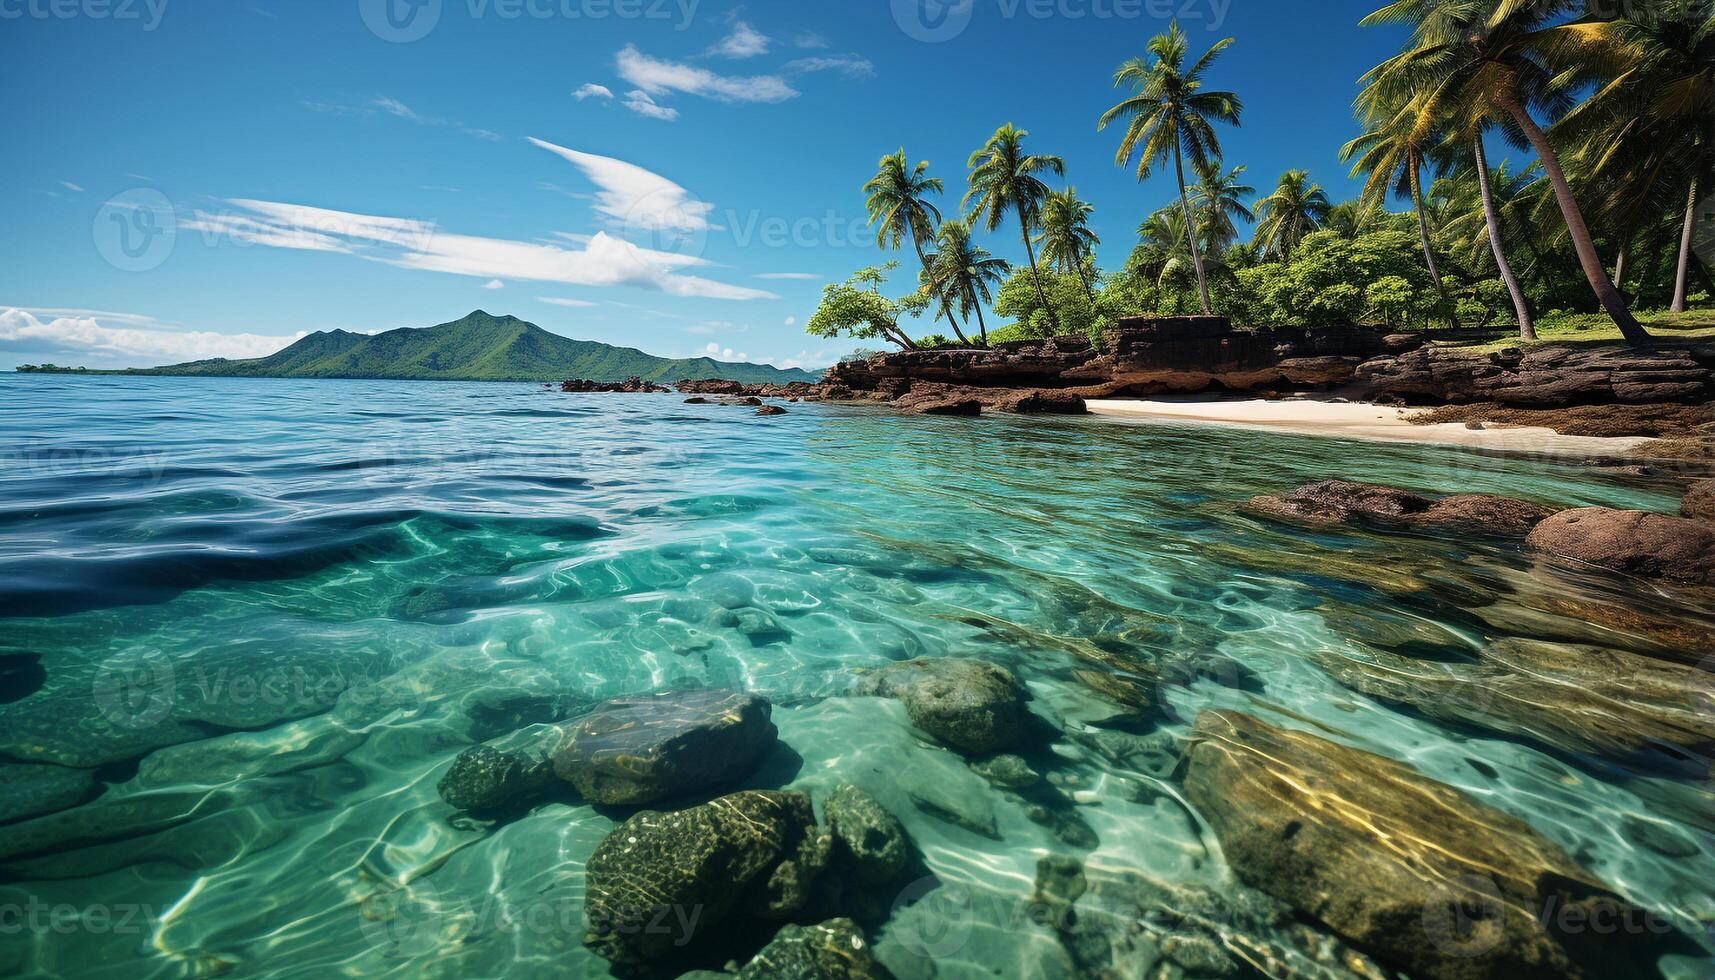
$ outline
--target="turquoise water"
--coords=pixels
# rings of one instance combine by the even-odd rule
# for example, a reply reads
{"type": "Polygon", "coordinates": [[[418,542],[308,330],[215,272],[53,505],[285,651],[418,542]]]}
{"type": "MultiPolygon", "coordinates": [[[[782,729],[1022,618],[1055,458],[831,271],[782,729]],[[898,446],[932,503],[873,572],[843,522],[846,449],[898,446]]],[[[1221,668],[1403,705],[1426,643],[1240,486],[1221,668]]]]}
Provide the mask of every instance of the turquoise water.
{"type": "MultiPolygon", "coordinates": [[[[607,966],[580,947],[581,866],[615,816],[560,802],[499,825],[453,814],[434,787],[457,752],[552,713],[621,694],[688,686],[741,687],[770,697],[789,755],[771,761],[752,784],[826,791],[844,781],[866,786],[905,821],[932,872],[968,899],[961,940],[940,951],[939,977],[1072,974],[1053,937],[1014,918],[1045,853],[1077,853],[1092,868],[1231,889],[1232,878],[1165,774],[1116,761],[1083,736],[1123,715],[1128,731],[1182,733],[1201,707],[1240,707],[1296,728],[1315,723],[1524,818],[1620,891],[1701,931],[1715,860],[1707,769],[1589,755],[1550,732],[1499,733],[1374,700],[1337,683],[1317,662],[1385,641],[1455,659],[1529,621],[1531,634],[1584,639],[1592,630],[1547,600],[1640,608],[1656,622],[1707,625],[1708,606],[1535,563],[1512,546],[1392,536],[1309,534],[1242,518],[1233,502],[1333,475],[1435,491],[1494,491],[1559,504],[1675,509],[1668,488],[1554,463],[1221,429],[1084,420],[900,418],[876,408],[802,404],[777,419],[663,396],[574,396],[521,385],[0,376],[0,756],[93,771],[87,803],[0,829],[0,906],[70,907],[72,919],[0,935],[0,973],[33,977],[605,976],[607,966]],[[974,655],[1012,666],[1062,733],[1054,775],[1100,843],[1075,848],[911,729],[897,703],[841,696],[854,670],[908,657],[974,655]],[[998,842],[934,816],[936,807],[994,827],[998,842]],[[1137,680],[1165,663],[1174,681],[1156,689],[1137,680]]],[[[878,948],[901,975],[928,975],[912,941],[930,910],[917,905],[880,930],[878,948]]]]}

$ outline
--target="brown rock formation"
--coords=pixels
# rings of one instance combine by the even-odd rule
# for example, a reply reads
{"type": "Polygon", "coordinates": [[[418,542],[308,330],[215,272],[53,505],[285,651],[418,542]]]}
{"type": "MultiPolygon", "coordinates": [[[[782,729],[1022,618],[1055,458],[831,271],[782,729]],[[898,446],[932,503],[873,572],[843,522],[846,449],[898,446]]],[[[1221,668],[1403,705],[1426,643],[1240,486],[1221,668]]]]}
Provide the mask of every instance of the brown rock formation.
{"type": "Polygon", "coordinates": [[[1593,507],[1563,511],[1538,524],[1525,543],[1537,550],[1618,572],[1691,584],[1715,584],[1715,528],[1703,522],[1667,515],[1593,507]]]}
{"type": "Polygon", "coordinates": [[[1687,518],[1711,522],[1715,522],[1715,480],[1701,480],[1692,484],[1683,499],[1681,513],[1687,518]]]}
{"type": "Polygon", "coordinates": [[[1357,372],[1376,396],[1424,404],[1490,402],[1519,407],[1551,407],[1610,404],[1703,403],[1715,397],[1715,346],[1644,348],[1621,346],[1582,348],[1560,345],[1546,345],[1529,349],[1515,348],[1487,355],[1473,355],[1455,348],[1430,346],[1364,363],[1357,372]]]}
{"type": "Polygon", "coordinates": [[[634,375],[623,382],[602,382],[574,379],[563,381],[560,390],[565,393],[667,393],[669,389],[644,380],[634,375]]]}
{"type": "Polygon", "coordinates": [[[1481,494],[1456,494],[1436,500],[1394,488],[1339,480],[1331,480],[1305,486],[1284,494],[1258,496],[1240,507],[1251,515],[1316,527],[1353,524],[1491,535],[1506,538],[1522,538],[1555,511],[1546,507],[1517,499],[1481,494]]]}

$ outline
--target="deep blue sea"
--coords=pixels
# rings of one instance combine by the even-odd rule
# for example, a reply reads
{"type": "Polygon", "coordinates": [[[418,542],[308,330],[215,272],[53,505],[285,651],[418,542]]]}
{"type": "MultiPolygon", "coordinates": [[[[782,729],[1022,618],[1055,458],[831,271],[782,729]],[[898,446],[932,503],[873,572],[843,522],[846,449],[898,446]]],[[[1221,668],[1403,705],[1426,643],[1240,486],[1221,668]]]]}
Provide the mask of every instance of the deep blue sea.
{"type": "MultiPolygon", "coordinates": [[[[865,786],[902,819],[937,877],[968,899],[963,939],[937,951],[936,977],[1071,976],[1055,938],[1014,918],[1044,854],[1075,850],[949,753],[916,735],[896,702],[843,696],[855,670],[913,657],[976,656],[1012,667],[1059,730],[1057,778],[1100,843],[1075,851],[1091,868],[1225,889],[1234,879],[1168,776],[1128,768],[1073,736],[1129,710],[1139,731],[1184,732],[1202,707],[1235,707],[1398,759],[1530,823],[1614,887],[1697,933],[1715,919],[1715,822],[1708,770],[1652,766],[1571,744],[1562,730],[1523,723],[1508,731],[1374,698],[1337,681],[1326,665],[1385,647],[1452,663],[1509,634],[1626,648],[1651,641],[1566,607],[1641,609],[1651,622],[1708,626],[1707,604],[1540,564],[1511,544],[1285,529],[1238,515],[1236,501],[1335,475],[1427,491],[1491,491],[1552,503],[1676,510],[1670,487],[1558,462],[1197,426],[1038,418],[912,419],[869,407],[792,403],[783,417],[664,396],[565,395],[536,385],[0,375],[0,767],[45,766],[76,800],[0,826],[0,907],[36,911],[0,921],[0,975],[88,977],[601,977],[608,966],[581,947],[582,867],[615,815],[557,802],[503,824],[460,817],[437,797],[436,782],[462,748],[506,733],[531,706],[587,704],[617,695],[702,685],[765,694],[794,761],[757,773],[755,784],[823,792],[844,781],[865,786]],[[1103,679],[1190,653],[1206,666],[1158,689],[1151,704],[1122,706],[1103,679]],[[949,811],[994,828],[997,841],[946,819],[949,811]]],[[[883,927],[876,946],[901,976],[930,976],[909,948],[922,906],[883,927]]],[[[1706,711],[1708,693],[1688,684],[1684,704],[1706,711]]]]}

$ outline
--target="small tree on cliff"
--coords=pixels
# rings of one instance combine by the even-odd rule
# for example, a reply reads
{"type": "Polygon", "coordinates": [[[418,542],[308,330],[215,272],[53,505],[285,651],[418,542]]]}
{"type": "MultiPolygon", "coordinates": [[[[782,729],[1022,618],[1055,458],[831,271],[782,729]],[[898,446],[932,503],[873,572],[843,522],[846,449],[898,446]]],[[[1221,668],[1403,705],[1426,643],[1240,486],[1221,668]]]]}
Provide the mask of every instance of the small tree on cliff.
{"type": "Polygon", "coordinates": [[[889,263],[881,267],[867,267],[857,272],[845,282],[826,286],[821,303],[806,325],[807,334],[824,338],[883,339],[905,350],[917,349],[918,345],[899,325],[901,315],[921,313],[930,301],[921,291],[901,300],[894,300],[880,294],[880,285],[897,263],[889,263]]]}

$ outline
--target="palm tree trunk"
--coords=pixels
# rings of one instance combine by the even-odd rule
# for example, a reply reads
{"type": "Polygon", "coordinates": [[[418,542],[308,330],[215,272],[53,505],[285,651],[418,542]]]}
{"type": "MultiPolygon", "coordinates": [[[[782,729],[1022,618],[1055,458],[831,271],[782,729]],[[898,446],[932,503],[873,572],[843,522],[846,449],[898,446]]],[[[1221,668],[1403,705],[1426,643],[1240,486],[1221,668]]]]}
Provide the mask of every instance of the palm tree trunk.
{"type": "Polygon", "coordinates": [[[953,315],[950,305],[946,300],[920,241],[913,235],[913,243],[935,298],[941,301],[942,310],[949,324],[961,343],[969,347],[969,341],[962,332],[953,315]]]}
{"type": "Polygon", "coordinates": [[[1628,252],[1630,244],[1622,244],[1618,250],[1613,275],[1613,280],[1615,287],[1623,292],[1623,283],[1628,252]]]}
{"type": "Polygon", "coordinates": [[[1085,287],[1092,304],[1094,303],[1096,298],[1091,281],[1085,274],[1081,260],[1075,263],[1075,270],[1080,280],[1085,287]]]}
{"type": "Polygon", "coordinates": [[[1695,178],[1691,181],[1677,262],[1676,284],[1671,307],[1672,312],[1682,313],[1687,311],[1687,294],[1690,252],[1693,239],[1696,203],[1697,205],[1698,182],[1695,178]]]}
{"type": "Polygon", "coordinates": [[[1053,334],[1057,337],[1061,332],[1061,327],[1043,289],[1029,230],[1029,223],[1022,204],[1016,208],[1020,222],[1022,235],[1032,273],[1032,280],[1040,302],[1048,316],[1053,334]]]}
{"type": "Polygon", "coordinates": [[[980,302],[974,304],[979,324],[980,338],[980,342],[983,347],[987,348],[989,344],[986,331],[986,323],[984,319],[980,302]]]}
{"type": "Polygon", "coordinates": [[[1536,336],[1533,319],[1517,278],[1506,256],[1502,242],[1498,214],[1495,206],[1482,136],[1480,132],[1474,138],[1475,159],[1490,241],[1500,275],[1507,287],[1514,306],[1521,339],[1535,340],[1536,336]]]}
{"type": "Polygon", "coordinates": [[[1548,176],[1582,269],[1599,302],[1614,321],[1627,341],[1631,343],[1644,343],[1652,338],[1632,314],[1601,263],[1590,232],[1554,150],[1545,135],[1516,97],[1508,97],[1502,104],[1531,143],[1548,176]]]}
{"type": "Polygon", "coordinates": [[[1175,138],[1174,149],[1175,163],[1181,207],[1185,218],[1188,243],[1197,278],[1203,315],[1212,315],[1212,306],[1207,286],[1204,266],[1197,240],[1195,220],[1190,206],[1184,177],[1180,142],[1175,138]]]}
{"type": "Polygon", "coordinates": [[[1437,293],[1444,299],[1448,298],[1440,272],[1438,262],[1435,256],[1422,194],[1420,172],[1415,162],[1410,173],[1410,184],[1412,199],[1418,221],[1421,243],[1427,266],[1437,293]]]}

